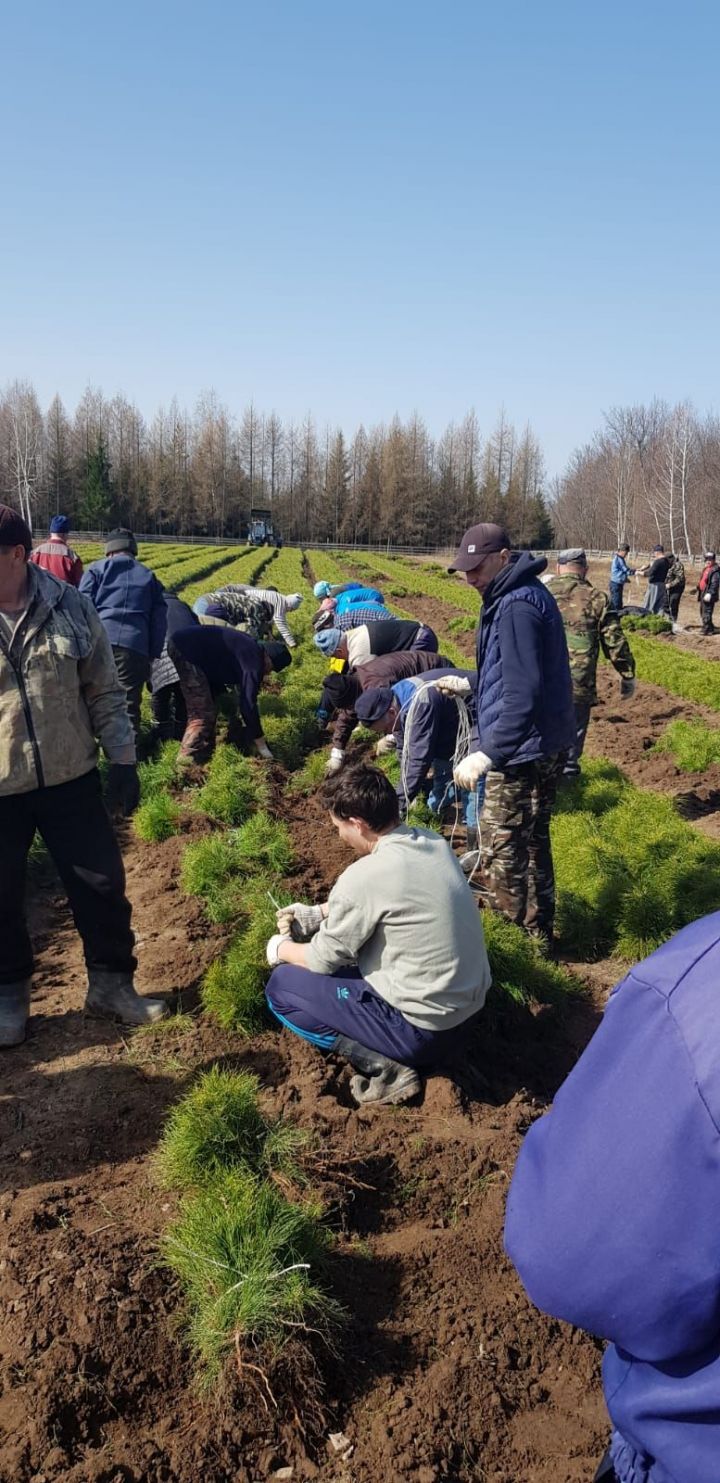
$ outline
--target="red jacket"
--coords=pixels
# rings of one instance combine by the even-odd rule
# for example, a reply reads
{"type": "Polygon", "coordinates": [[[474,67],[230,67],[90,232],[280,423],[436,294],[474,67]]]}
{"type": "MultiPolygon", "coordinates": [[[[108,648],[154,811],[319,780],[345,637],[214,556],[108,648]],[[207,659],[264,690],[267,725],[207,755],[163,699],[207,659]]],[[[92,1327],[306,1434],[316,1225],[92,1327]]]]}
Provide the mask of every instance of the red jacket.
{"type": "Polygon", "coordinates": [[[33,550],[30,556],[30,560],[59,580],[68,582],[77,588],[83,573],[83,563],[75,551],[66,544],[61,536],[50,535],[47,540],[33,550]]]}

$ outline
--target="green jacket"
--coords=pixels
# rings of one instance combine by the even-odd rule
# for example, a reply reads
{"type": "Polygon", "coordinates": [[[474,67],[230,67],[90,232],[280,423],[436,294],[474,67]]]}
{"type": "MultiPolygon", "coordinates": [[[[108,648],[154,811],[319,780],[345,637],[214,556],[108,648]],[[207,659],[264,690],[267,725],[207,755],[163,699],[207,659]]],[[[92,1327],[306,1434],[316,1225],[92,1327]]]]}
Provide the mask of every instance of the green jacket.
{"type": "Polygon", "coordinates": [[[135,745],[124,692],[119,683],[112,650],[106,631],[90,599],[33,564],[28,564],[29,602],[8,643],[0,632],[0,797],[71,782],[96,766],[98,737],[110,762],[134,763],[135,745]]]}
{"type": "Polygon", "coordinates": [[[608,595],[577,575],[554,575],[547,585],[558,604],[563,621],[568,648],[573,690],[573,704],[597,704],[596,676],[600,647],[622,678],[633,678],[635,673],[635,662],[617,613],[610,608],[608,595]]]}

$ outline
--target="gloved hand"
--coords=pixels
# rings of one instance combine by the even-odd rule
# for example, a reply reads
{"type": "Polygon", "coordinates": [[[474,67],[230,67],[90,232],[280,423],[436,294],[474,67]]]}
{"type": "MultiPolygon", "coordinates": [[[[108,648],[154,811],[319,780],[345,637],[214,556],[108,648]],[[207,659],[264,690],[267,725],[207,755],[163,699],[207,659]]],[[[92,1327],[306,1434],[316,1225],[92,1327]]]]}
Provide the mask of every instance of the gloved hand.
{"type": "Polygon", "coordinates": [[[453,774],[456,785],[468,791],[472,791],[476,786],[478,782],[493,766],[492,760],[480,750],[469,753],[456,767],[453,774]]]}
{"type": "Polygon", "coordinates": [[[140,786],[136,764],[111,763],[109,767],[106,796],[108,810],[113,818],[129,817],[136,809],[140,800],[140,786]]]}
{"type": "Polygon", "coordinates": [[[384,736],[379,740],[374,749],[376,756],[380,756],[397,750],[397,742],[394,736],[389,734],[384,736]]]}
{"type": "Polygon", "coordinates": [[[635,694],[636,686],[636,678],[625,677],[621,679],[620,695],[622,699],[629,699],[635,694]]]}
{"type": "Polygon", "coordinates": [[[266,955],[269,966],[273,967],[277,966],[281,961],[278,954],[279,947],[283,943],[289,941],[289,934],[277,933],[272,936],[269,940],[266,947],[266,955]]]}
{"type": "Polygon", "coordinates": [[[707,592],[703,594],[703,602],[709,605],[712,601],[711,593],[707,592]]]}
{"type": "Polygon", "coordinates": [[[337,773],[342,767],[344,759],[344,750],[334,747],[331,750],[329,759],[325,767],[325,776],[331,776],[337,773]]]}
{"type": "Polygon", "coordinates": [[[472,692],[472,685],[464,676],[458,675],[453,675],[451,671],[448,674],[437,679],[432,682],[433,686],[445,694],[454,695],[469,696],[472,692]]]}
{"type": "Polygon", "coordinates": [[[291,935],[295,941],[309,940],[320,927],[324,918],[321,906],[317,905],[309,905],[297,902],[279,909],[277,913],[277,921],[278,931],[283,935],[291,935]]]}
{"type": "Polygon", "coordinates": [[[273,756],[264,737],[262,736],[255,739],[255,748],[259,756],[264,760],[273,760],[273,756]]]}

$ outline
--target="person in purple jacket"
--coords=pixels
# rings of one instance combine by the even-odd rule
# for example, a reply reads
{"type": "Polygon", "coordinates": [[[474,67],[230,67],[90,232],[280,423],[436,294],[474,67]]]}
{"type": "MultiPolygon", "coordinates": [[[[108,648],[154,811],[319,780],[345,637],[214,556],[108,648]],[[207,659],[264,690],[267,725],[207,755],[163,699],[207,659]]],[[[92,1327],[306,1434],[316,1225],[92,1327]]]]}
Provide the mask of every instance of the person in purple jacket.
{"type": "Polygon", "coordinates": [[[532,1301],[544,1311],[609,1340],[603,1370],[606,1401],[614,1428],[610,1448],[595,1477],[612,1483],[717,1483],[720,1478],[720,1010],[720,911],[694,922],[631,971],[609,999],[602,1023],[545,1117],[536,1122],[525,1138],[509,1192],[505,1244],[532,1301]]]}

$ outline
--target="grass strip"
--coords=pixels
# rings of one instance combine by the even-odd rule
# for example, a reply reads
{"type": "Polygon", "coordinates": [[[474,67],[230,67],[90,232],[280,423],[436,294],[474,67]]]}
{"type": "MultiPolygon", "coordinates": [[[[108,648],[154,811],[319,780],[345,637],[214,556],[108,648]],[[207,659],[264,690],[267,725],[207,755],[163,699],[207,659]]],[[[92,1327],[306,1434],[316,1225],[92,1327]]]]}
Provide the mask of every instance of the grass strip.
{"type": "Polygon", "coordinates": [[[670,723],[655,745],[654,750],[671,755],[679,768],[684,772],[700,773],[712,765],[720,764],[720,729],[709,726],[703,722],[692,722],[677,720],[670,723]]]}
{"type": "Polygon", "coordinates": [[[706,659],[677,650],[669,643],[633,633],[629,639],[636,662],[637,677],[641,680],[656,684],[669,693],[720,711],[720,666],[716,660],[706,659]]]}

